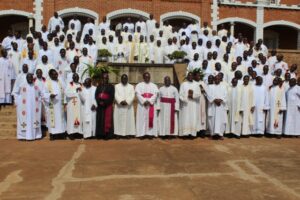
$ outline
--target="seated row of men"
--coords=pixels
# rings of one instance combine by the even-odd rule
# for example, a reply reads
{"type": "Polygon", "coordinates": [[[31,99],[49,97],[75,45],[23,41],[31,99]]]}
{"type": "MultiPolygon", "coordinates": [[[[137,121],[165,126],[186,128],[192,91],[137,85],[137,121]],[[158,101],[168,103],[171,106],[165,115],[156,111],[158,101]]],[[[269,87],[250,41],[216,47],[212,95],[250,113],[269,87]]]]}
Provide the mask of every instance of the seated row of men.
{"type": "Polygon", "coordinates": [[[143,82],[137,84],[135,88],[128,81],[128,77],[125,73],[121,77],[121,83],[114,86],[109,83],[108,73],[103,73],[100,82],[97,87],[93,86],[90,78],[85,79],[84,84],[80,84],[78,74],[74,73],[71,81],[65,85],[58,77],[58,72],[54,69],[49,70],[49,79],[42,78],[42,70],[37,70],[36,77],[27,73],[25,68],[26,79],[20,87],[15,87],[13,93],[17,107],[18,124],[17,133],[17,139],[32,140],[42,138],[41,125],[45,124],[52,140],[56,135],[67,133],[72,139],[74,134],[82,134],[84,138],[94,137],[108,139],[114,135],[143,137],[144,136],[197,136],[198,132],[208,130],[208,134],[213,137],[222,138],[224,134],[231,133],[237,137],[255,134],[262,135],[266,133],[279,136],[283,134],[288,135],[299,136],[300,103],[300,88],[294,77],[288,81],[288,90],[284,85],[286,81],[275,75],[271,86],[267,89],[263,84],[263,79],[260,75],[254,78],[247,75],[243,76],[240,71],[236,71],[230,85],[223,81],[223,74],[209,75],[206,82],[202,81],[202,75],[201,70],[195,70],[187,74],[186,81],[181,84],[179,92],[171,83],[170,77],[164,77],[164,86],[158,89],[157,85],[151,82],[150,74],[146,72],[143,76],[143,82]],[[137,100],[137,110],[135,119],[134,104],[135,96],[137,100]]]}

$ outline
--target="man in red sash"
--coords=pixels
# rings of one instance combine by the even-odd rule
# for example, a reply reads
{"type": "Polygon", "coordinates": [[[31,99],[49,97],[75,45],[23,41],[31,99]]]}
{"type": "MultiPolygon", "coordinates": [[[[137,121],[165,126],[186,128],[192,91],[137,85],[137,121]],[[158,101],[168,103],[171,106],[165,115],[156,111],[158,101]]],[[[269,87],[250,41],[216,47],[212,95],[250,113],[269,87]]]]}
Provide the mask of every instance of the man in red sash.
{"type": "Polygon", "coordinates": [[[157,136],[157,112],[155,111],[157,108],[156,102],[158,93],[158,89],[156,85],[154,83],[150,82],[150,74],[147,72],[143,74],[143,79],[144,81],[138,84],[137,85],[135,90],[138,101],[136,121],[137,137],[148,136],[157,136]]]}
{"type": "Polygon", "coordinates": [[[171,85],[171,80],[169,76],[164,77],[164,86],[162,86],[159,90],[159,97],[160,97],[158,106],[159,116],[158,115],[159,123],[159,136],[177,136],[178,134],[178,116],[177,114],[179,110],[179,96],[177,88],[171,85]]]}
{"type": "Polygon", "coordinates": [[[102,76],[101,81],[96,90],[95,95],[96,100],[97,104],[96,128],[96,138],[99,139],[108,139],[112,138],[113,134],[113,122],[112,118],[113,116],[113,112],[114,90],[114,86],[108,83],[109,82],[109,78],[108,73],[103,73],[102,76]]]}

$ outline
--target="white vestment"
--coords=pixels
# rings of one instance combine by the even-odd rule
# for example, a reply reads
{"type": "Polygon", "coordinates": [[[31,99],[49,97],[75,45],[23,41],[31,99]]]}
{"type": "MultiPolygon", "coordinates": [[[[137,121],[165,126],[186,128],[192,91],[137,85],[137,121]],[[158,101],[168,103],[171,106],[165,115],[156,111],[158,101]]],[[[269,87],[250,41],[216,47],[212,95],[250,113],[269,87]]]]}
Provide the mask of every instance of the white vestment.
{"type": "Polygon", "coordinates": [[[54,81],[49,79],[46,83],[45,86],[45,97],[47,116],[47,122],[48,132],[51,134],[60,134],[65,132],[66,130],[66,125],[64,107],[64,86],[62,82],[58,81],[54,81]],[[55,98],[51,99],[50,96],[52,94],[56,94],[55,98]]]}
{"type": "Polygon", "coordinates": [[[219,85],[211,85],[207,94],[208,101],[209,101],[207,114],[208,116],[208,124],[210,133],[212,136],[216,135],[223,136],[224,133],[226,128],[227,118],[227,90],[225,85],[220,83],[219,85]],[[216,99],[221,99],[222,101],[219,107],[217,104],[213,102],[216,99]]]}
{"type": "Polygon", "coordinates": [[[54,18],[56,17],[52,16],[49,20],[48,27],[48,31],[50,32],[54,31],[57,25],[60,26],[60,30],[62,30],[64,27],[64,23],[61,17],[54,18]]]}
{"type": "Polygon", "coordinates": [[[27,83],[26,77],[27,75],[27,73],[20,72],[22,73],[18,74],[17,78],[16,78],[12,92],[12,94],[13,94],[17,93],[20,89],[20,87],[25,86],[23,85],[27,83]]]}
{"type": "Polygon", "coordinates": [[[81,120],[83,127],[83,134],[84,138],[87,138],[92,137],[96,135],[96,110],[92,111],[91,109],[93,105],[96,106],[97,104],[95,99],[95,95],[96,87],[94,86],[89,87],[91,88],[84,88],[83,87],[82,92],[79,92],[79,96],[81,100],[82,104],[82,116],[81,120]]]}
{"type": "Polygon", "coordinates": [[[274,70],[281,69],[282,70],[282,74],[285,74],[287,70],[289,70],[288,64],[286,62],[282,61],[278,62],[277,61],[274,65],[274,70]]]}
{"type": "Polygon", "coordinates": [[[192,72],[196,69],[198,69],[202,67],[202,61],[198,60],[197,61],[193,60],[192,60],[188,63],[187,72],[192,72]]]}
{"type": "MultiPolygon", "coordinates": [[[[199,97],[199,102],[198,106],[199,106],[197,111],[199,112],[198,115],[198,131],[202,130],[206,130],[207,128],[207,114],[206,109],[207,111],[206,99],[205,94],[201,92],[200,98],[199,97]]],[[[194,81],[197,85],[199,85],[201,91],[201,87],[200,86],[202,86],[203,90],[206,91],[208,90],[207,85],[203,82],[205,81],[198,81],[200,82],[194,81]]]]}
{"type": "Polygon", "coordinates": [[[99,23],[98,28],[98,30],[100,33],[103,28],[104,30],[107,31],[110,29],[110,22],[108,21],[104,22],[99,23]]]}
{"type": "Polygon", "coordinates": [[[36,74],[36,71],[39,69],[41,69],[44,77],[48,77],[50,75],[48,74],[51,69],[54,69],[54,66],[52,64],[48,63],[41,63],[39,64],[38,64],[35,70],[35,73],[33,74],[36,74]]]}
{"type": "Polygon", "coordinates": [[[270,109],[268,113],[267,120],[267,128],[266,132],[270,134],[274,134],[281,135],[283,131],[283,117],[284,113],[279,113],[280,110],[284,111],[285,109],[286,111],[286,101],[285,92],[283,87],[275,86],[276,87],[272,87],[269,91],[269,107],[270,109]]]}
{"type": "Polygon", "coordinates": [[[70,134],[78,133],[82,133],[82,117],[81,112],[82,108],[80,99],[79,94],[76,90],[78,89],[76,88],[82,88],[81,84],[72,82],[71,82],[69,83],[68,83],[65,91],[67,107],[67,133],[70,134]]]}
{"type": "Polygon", "coordinates": [[[123,24],[123,28],[124,30],[126,26],[128,28],[128,32],[133,33],[134,33],[134,24],[130,22],[127,22],[123,24]]]}
{"type": "MultiPolygon", "coordinates": [[[[45,93],[45,89],[46,79],[44,77],[40,78],[40,79],[36,77],[35,79],[34,77],[34,82],[38,87],[42,93],[44,95],[45,93]]],[[[46,126],[47,126],[46,115],[46,109],[45,105],[44,96],[43,96],[42,95],[42,100],[41,117],[41,125],[46,126]]]]}
{"type": "Polygon", "coordinates": [[[68,49],[66,52],[66,57],[69,63],[73,63],[74,61],[74,57],[76,56],[80,56],[80,51],[79,53],[78,49],[75,49],[71,50],[73,49],[68,49]]]}
{"type": "Polygon", "coordinates": [[[198,119],[198,115],[197,108],[199,108],[198,103],[199,105],[199,99],[201,94],[199,85],[194,82],[190,82],[188,81],[181,84],[180,89],[179,98],[180,96],[180,103],[179,124],[179,135],[182,136],[189,136],[187,135],[195,136],[197,135],[198,127],[199,129],[198,123],[199,123],[198,119]],[[189,89],[193,91],[193,99],[188,98],[189,89]]]}
{"type": "Polygon", "coordinates": [[[11,103],[11,95],[12,87],[11,80],[14,79],[14,70],[13,66],[11,62],[8,58],[1,57],[0,60],[0,104],[3,103],[11,103]]]}
{"type": "Polygon", "coordinates": [[[89,30],[92,29],[93,31],[93,35],[97,34],[96,33],[96,28],[95,24],[94,24],[90,22],[91,23],[86,23],[83,27],[82,34],[82,38],[84,38],[86,34],[89,34],[89,30]]]}
{"type": "Polygon", "coordinates": [[[172,85],[168,87],[164,86],[159,89],[159,94],[158,107],[159,111],[158,120],[159,131],[158,132],[159,136],[167,136],[172,135],[177,136],[178,134],[178,121],[179,101],[179,95],[178,90],[172,85]]]}
{"type": "Polygon", "coordinates": [[[253,128],[254,122],[253,117],[253,113],[251,113],[251,108],[255,106],[255,100],[253,86],[252,87],[249,83],[247,86],[243,85],[241,86],[242,90],[241,99],[240,103],[241,103],[240,107],[240,111],[243,111],[242,116],[242,130],[241,134],[244,135],[249,135],[253,133],[253,128]]]}
{"type": "Polygon", "coordinates": [[[125,55],[126,57],[127,62],[129,63],[133,63],[134,61],[135,48],[136,46],[134,42],[127,42],[125,43],[126,47],[124,48],[128,49],[126,51],[127,55],[125,55]]]}
{"type": "Polygon", "coordinates": [[[155,46],[154,49],[152,56],[152,61],[153,59],[154,63],[163,63],[164,59],[163,53],[164,49],[161,47],[159,47],[155,46]]]}
{"type": "Polygon", "coordinates": [[[114,53],[114,58],[113,62],[121,63],[125,63],[126,62],[126,58],[124,57],[128,54],[127,52],[126,45],[122,43],[121,44],[119,43],[115,45],[114,48],[113,55],[114,53]]]}
{"type": "Polygon", "coordinates": [[[73,23],[74,24],[74,28],[77,32],[81,31],[81,24],[80,20],[76,19],[71,19],[68,24],[68,29],[71,29],[71,24],[73,23]]]}
{"type": "Polygon", "coordinates": [[[21,63],[21,53],[17,51],[12,50],[8,52],[8,56],[10,59],[14,69],[14,74],[17,75],[21,72],[22,68],[21,63]]]}
{"type": "Polygon", "coordinates": [[[239,57],[237,56],[243,57],[243,54],[246,49],[246,47],[243,42],[237,42],[234,47],[235,49],[235,58],[239,57]]]}
{"type": "Polygon", "coordinates": [[[67,59],[66,58],[62,58],[60,55],[58,59],[57,59],[55,64],[54,65],[55,69],[57,70],[60,77],[62,79],[65,81],[67,73],[67,71],[71,70],[70,69],[70,66],[68,65],[70,65],[67,59]]]}
{"type": "Polygon", "coordinates": [[[20,69],[22,65],[23,66],[25,64],[29,65],[28,66],[28,72],[33,73],[34,73],[36,68],[37,62],[37,60],[33,58],[34,59],[30,59],[27,57],[25,58],[24,58],[20,67],[20,69]]]}
{"type": "Polygon", "coordinates": [[[17,139],[33,140],[42,138],[41,123],[41,101],[42,93],[36,84],[29,84],[26,82],[13,93],[15,99],[15,103],[17,107],[17,139]]]}
{"type": "Polygon", "coordinates": [[[137,63],[147,63],[145,62],[149,59],[148,57],[149,53],[148,52],[148,48],[147,43],[138,43],[140,42],[136,43],[135,48],[134,56],[137,56],[138,58],[137,63]]]}
{"type": "Polygon", "coordinates": [[[133,85],[129,84],[123,85],[122,83],[118,83],[120,84],[115,85],[115,100],[116,102],[114,106],[114,112],[113,116],[114,122],[114,134],[116,135],[123,136],[136,135],[135,123],[134,112],[134,107],[133,102],[135,97],[135,93],[133,85]],[[121,101],[126,101],[127,105],[121,105],[121,101]]]}
{"type": "Polygon", "coordinates": [[[274,77],[269,73],[266,75],[262,75],[263,80],[263,84],[266,88],[268,91],[269,87],[273,84],[273,81],[274,77]]]}
{"type": "Polygon", "coordinates": [[[136,21],[135,28],[136,33],[137,31],[137,30],[138,25],[141,29],[139,30],[141,30],[141,34],[145,36],[147,35],[147,30],[146,23],[143,21],[138,21],[137,23],[136,21]]]}
{"type": "Polygon", "coordinates": [[[85,79],[89,77],[89,73],[85,70],[88,69],[87,63],[89,65],[93,65],[93,61],[91,57],[89,56],[82,56],[80,57],[80,61],[79,65],[78,65],[76,70],[79,76],[79,80],[80,80],[79,82],[83,83],[85,79]]]}
{"type": "Polygon", "coordinates": [[[150,20],[152,19],[150,19],[146,21],[147,33],[148,41],[151,34],[153,34],[153,32],[155,28],[156,20],[154,19],[150,20]]]}
{"type": "Polygon", "coordinates": [[[241,100],[241,96],[242,92],[241,90],[241,86],[237,85],[236,87],[229,87],[228,92],[228,103],[229,119],[230,133],[235,134],[233,135],[240,136],[241,134],[241,126],[242,120],[240,112],[241,100]]]}
{"type": "Polygon", "coordinates": [[[136,118],[136,125],[137,137],[145,136],[146,135],[153,136],[157,136],[158,129],[157,124],[156,102],[158,93],[158,89],[156,85],[152,83],[147,83],[144,82],[137,84],[135,90],[138,101],[137,111],[136,118]],[[144,104],[147,100],[150,104],[149,106],[144,106],[144,104]]]}
{"type": "Polygon", "coordinates": [[[294,87],[290,87],[287,91],[286,94],[287,102],[287,109],[285,122],[284,133],[286,135],[300,135],[300,87],[296,85],[294,87]]]}
{"type": "Polygon", "coordinates": [[[254,114],[254,122],[253,133],[256,134],[264,134],[265,130],[265,125],[266,115],[264,111],[264,110],[268,110],[269,101],[268,96],[268,92],[267,88],[263,85],[259,86],[255,85],[254,88],[255,107],[254,114]]]}
{"type": "Polygon", "coordinates": [[[2,47],[7,50],[10,50],[12,47],[11,43],[15,41],[15,37],[13,35],[12,37],[8,36],[4,38],[1,44],[2,47]]]}

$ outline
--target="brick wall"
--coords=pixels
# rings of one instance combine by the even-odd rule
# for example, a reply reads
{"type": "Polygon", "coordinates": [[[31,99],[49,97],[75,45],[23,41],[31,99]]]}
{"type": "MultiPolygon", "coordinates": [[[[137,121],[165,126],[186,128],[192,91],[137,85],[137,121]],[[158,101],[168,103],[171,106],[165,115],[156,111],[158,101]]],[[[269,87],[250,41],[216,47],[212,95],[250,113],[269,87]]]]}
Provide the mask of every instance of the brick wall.
{"type": "MultiPolygon", "coordinates": [[[[125,0],[127,1],[121,0],[43,0],[43,16],[44,18],[42,23],[47,24],[50,17],[52,16],[54,11],[58,11],[66,8],[79,7],[89,9],[99,13],[100,19],[109,12],[120,9],[127,8],[131,8],[140,10],[153,14],[158,21],[161,15],[168,12],[179,11],[184,11],[192,13],[200,17],[202,22],[205,21],[211,21],[211,6],[212,0],[125,0]]],[[[246,7],[224,6],[222,5],[219,10],[219,19],[230,17],[237,17],[249,19],[255,22],[256,20],[256,8],[250,7],[246,7]]],[[[272,9],[265,9],[265,22],[277,20],[284,20],[294,22],[300,24],[300,12],[296,10],[272,9]]],[[[0,10],[9,9],[21,10],[29,12],[33,12],[33,0],[0,0],[0,10]]],[[[290,5],[293,4],[300,4],[299,0],[281,0],[282,3],[290,5]]],[[[250,2],[255,0],[239,0],[242,2],[250,2]]]]}
{"type": "Polygon", "coordinates": [[[286,63],[287,62],[289,66],[294,63],[298,65],[298,73],[300,73],[300,50],[291,50],[277,49],[277,53],[279,54],[283,54],[284,55],[284,59],[286,63]]]}
{"type": "Polygon", "coordinates": [[[265,22],[267,22],[277,20],[284,20],[300,24],[300,11],[298,10],[287,10],[281,9],[283,10],[275,9],[265,9],[264,13],[265,17],[265,22]]]}
{"type": "Polygon", "coordinates": [[[219,9],[219,18],[221,19],[231,17],[236,17],[248,19],[253,21],[256,22],[256,8],[254,7],[245,7],[227,6],[221,6],[219,9]]]}
{"type": "Polygon", "coordinates": [[[0,0],[0,10],[7,10],[11,9],[24,11],[29,12],[33,12],[33,0],[0,0]]]}
{"type": "Polygon", "coordinates": [[[200,17],[202,21],[210,21],[211,17],[210,0],[125,0],[87,0],[79,0],[75,1],[67,0],[44,0],[43,23],[47,23],[49,19],[53,14],[54,10],[58,11],[67,8],[80,7],[92,10],[98,13],[100,18],[110,12],[113,11],[126,8],[130,8],[134,9],[141,10],[148,13],[153,13],[157,21],[159,21],[161,15],[168,12],[179,11],[184,11],[192,13],[200,17]]]}

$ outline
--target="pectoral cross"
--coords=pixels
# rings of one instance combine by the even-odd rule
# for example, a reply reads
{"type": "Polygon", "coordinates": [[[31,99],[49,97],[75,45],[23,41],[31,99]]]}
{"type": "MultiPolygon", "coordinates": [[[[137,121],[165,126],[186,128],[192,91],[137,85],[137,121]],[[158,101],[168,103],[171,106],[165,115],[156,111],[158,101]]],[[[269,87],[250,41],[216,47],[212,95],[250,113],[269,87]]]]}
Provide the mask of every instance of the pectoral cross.
{"type": "Polygon", "coordinates": [[[74,106],[75,106],[77,102],[75,97],[74,99],[73,97],[72,102],[74,106]]]}
{"type": "Polygon", "coordinates": [[[278,108],[279,107],[281,106],[281,102],[279,100],[277,103],[278,108]]]}
{"type": "Polygon", "coordinates": [[[39,122],[37,121],[33,123],[35,124],[34,125],[38,126],[39,124],[39,122]]]}
{"type": "Polygon", "coordinates": [[[27,125],[24,121],[21,125],[24,129],[27,125]]]}

